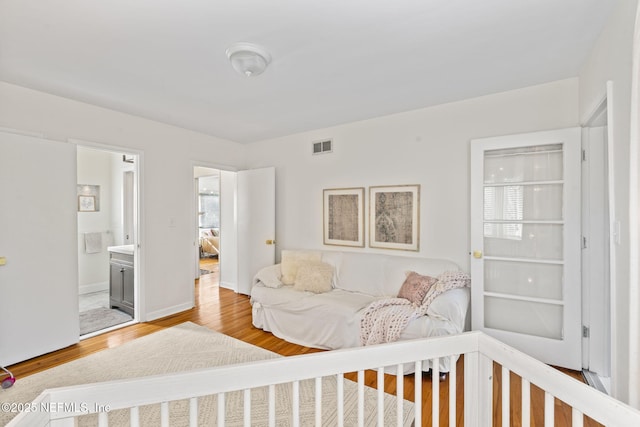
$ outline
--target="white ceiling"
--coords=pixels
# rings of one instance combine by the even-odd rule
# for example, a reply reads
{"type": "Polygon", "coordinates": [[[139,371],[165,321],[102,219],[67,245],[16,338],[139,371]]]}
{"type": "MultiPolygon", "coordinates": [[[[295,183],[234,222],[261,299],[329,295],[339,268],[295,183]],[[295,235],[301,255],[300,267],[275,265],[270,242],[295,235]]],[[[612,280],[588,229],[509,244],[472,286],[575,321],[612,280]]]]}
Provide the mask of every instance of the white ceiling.
{"type": "Polygon", "coordinates": [[[207,0],[0,0],[0,80],[171,124],[242,143],[266,139],[576,76],[616,0],[207,0]],[[263,45],[274,57],[266,73],[250,79],[234,73],[226,57],[225,48],[239,40],[263,45]]]}

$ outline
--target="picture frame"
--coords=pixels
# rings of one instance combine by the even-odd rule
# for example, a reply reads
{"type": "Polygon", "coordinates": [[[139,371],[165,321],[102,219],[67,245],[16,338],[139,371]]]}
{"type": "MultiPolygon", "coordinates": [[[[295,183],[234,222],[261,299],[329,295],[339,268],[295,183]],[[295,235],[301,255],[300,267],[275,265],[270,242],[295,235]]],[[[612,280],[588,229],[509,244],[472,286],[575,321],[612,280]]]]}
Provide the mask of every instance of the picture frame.
{"type": "Polygon", "coordinates": [[[419,251],[419,243],[420,185],[376,186],[370,187],[369,202],[369,246],[373,248],[393,249],[411,251],[419,251]]]}
{"type": "Polygon", "coordinates": [[[100,212],[100,185],[84,184],[77,184],[78,208],[78,212],[100,212]],[[93,197],[93,203],[88,199],[82,199],[79,197],[93,197]],[[93,205],[93,210],[88,208],[93,205]]]}
{"type": "Polygon", "coordinates": [[[361,247],[365,247],[364,205],[365,187],[358,187],[356,188],[323,189],[323,243],[326,245],[361,247]]]}
{"type": "Polygon", "coordinates": [[[78,195],[78,212],[95,212],[96,210],[95,196],[89,195],[78,195]]]}

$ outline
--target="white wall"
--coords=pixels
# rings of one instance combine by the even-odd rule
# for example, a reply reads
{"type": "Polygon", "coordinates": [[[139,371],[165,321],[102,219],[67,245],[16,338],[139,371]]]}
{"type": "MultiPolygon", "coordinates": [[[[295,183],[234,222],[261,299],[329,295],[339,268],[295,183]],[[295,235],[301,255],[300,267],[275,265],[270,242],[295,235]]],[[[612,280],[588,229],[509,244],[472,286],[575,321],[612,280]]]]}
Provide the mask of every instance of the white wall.
{"type": "Polygon", "coordinates": [[[630,359],[629,354],[629,277],[629,224],[629,197],[630,121],[632,45],[635,18],[638,0],[622,0],[619,1],[580,73],[580,119],[585,120],[605,94],[605,87],[608,80],[613,82],[613,99],[608,100],[608,108],[613,112],[613,122],[608,122],[613,131],[613,152],[615,192],[613,196],[616,218],[620,223],[620,244],[615,246],[616,262],[614,269],[616,278],[613,317],[614,332],[612,378],[612,394],[620,400],[628,402],[629,388],[633,383],[637,388],[637,379],[630,381],[629,370],[630,359]]]}
{"type": "MultiPolygon", "coordinates": [[[[451,259],[468,271],[469,259],[469,141],[474,138],[578,126],[578,79],[570,79],[537,86],[344,125],[251,144],[249,154],[249,167],[276,166],[277,246],[279,250],[291,248],[339,248],[323,246],[322,229],[322,190],[327,188],[362,187],[381,185],[421,184],[420,253],[403,252],[408,255],[451,259]],[[311,155],[311,141],[333,137],[334,149],[332,154],[311,155]]],[[[341,249],[369,252],[385,252],[368,248],[352,249],[346,247],[341,249]]]]}
{"type": "Polygon", "coordinates": [[[115,155],[111,153],[79,147],[77,151],[77,184],[92,185],[100,185],[100,210],[95,212],[78,212],[77,216],[78,226],[78,277],[80,293],[94,292],[108,289],[109,271],[109,257],[106,248],[112,244],[113,233],[112,224],[112,218],[114,210],[113,204],[112,159],[115,155]],[[86,254],[85,247],[84,233],[102,233],[102,252],[86,254]]]}
{"type": "Polygon", "coordinates": [[[141,152],[142,220],[141,265],[145,274],[141,277],[145,304],[141,309],[142,320],[148,320],[193,307],[193,255],[194,235],[192,227],[193,161],[202,161],[241,169],[245,156],[245,147],[236,143],[141,118],[0,82],[0,127],[43,133],[46,138],[63,141],[75,139],[120,147],[128,151],[141,152]]]}

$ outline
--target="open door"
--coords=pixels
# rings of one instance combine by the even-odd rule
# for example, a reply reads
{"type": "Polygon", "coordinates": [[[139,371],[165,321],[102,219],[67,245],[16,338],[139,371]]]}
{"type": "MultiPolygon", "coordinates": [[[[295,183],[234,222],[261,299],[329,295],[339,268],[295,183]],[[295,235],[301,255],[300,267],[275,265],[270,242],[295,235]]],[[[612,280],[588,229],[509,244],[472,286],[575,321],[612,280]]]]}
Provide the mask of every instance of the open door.
{"type": "Polygon", "coordinates": [[[581,370],[581,349],[580,212],[581,148],[579,127],[553,131],[480,139],[471,141],[471,227],[472,321],[473,330],[480,330],[546,363],[577,370],[581,370]]]}
{"type": "Polygon", "coordinates": [[[0,267],[0,291],[3,307],[0,311],[0,365],[8,365],[68,346],[79,341],[79,330],[77,236],[76,145],[13,134],[0,132],[0,180],[3,184],[0,194],[0,256],[4,262],[0,267]]]}
{"type": "Polygon", "coordinates": [[[237,261],[238,269],[237,293],[250,294],[253,276],[258,270],[275,262],[275,167],[256,169],[237,172],[237,239],[238,255],[237,261]]]}

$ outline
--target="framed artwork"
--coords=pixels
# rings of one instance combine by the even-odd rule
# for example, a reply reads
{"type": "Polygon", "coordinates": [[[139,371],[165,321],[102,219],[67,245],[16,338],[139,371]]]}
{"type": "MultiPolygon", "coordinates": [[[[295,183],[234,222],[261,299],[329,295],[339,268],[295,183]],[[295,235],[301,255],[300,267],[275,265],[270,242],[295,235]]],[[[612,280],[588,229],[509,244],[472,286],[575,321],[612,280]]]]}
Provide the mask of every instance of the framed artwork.
{"type": "Polygon", "coordinates": [[[327,189],[323,190],[323,241],[325,245],[334,245],[345,246],[364,247],[364,196],[365,188],[359,188],[327,189]]]}
{"type": "Polygon", "coordinates": [[[370,232],[369,239],[369,247],[376,248],[393,249],[415,251],[419,251],[419,201],[420,185],[401,185],[397,186],[380,186],[370,187],[369,206],[369,228],[370,232]]]}
{"type": "Polygon", "coordinates": [[[79,196],[78,197],[78,211],[81,212],[96,212],[95,196],[85,195],[81,195],[79,196]]]}
{"type": "Polygon", "coordinates": [[[100,211],[100,185],[79,184],[77,185],[78,207],[78,212],[96,212],[100,211]],[[88,208],[93,205],[93,210],[88,208]],[[94,199],[91,202],[90,198],[94,199]]]}

